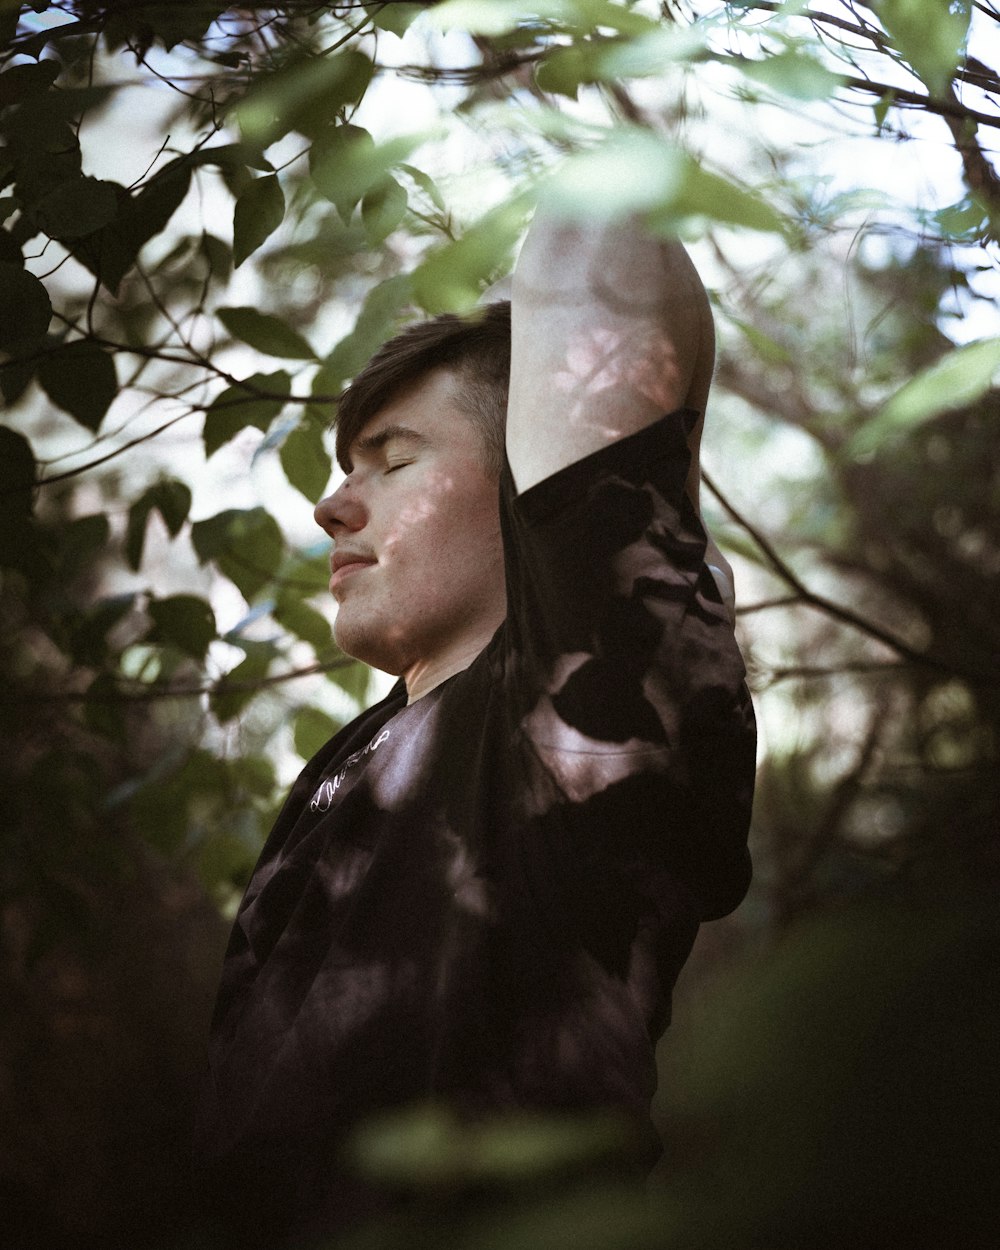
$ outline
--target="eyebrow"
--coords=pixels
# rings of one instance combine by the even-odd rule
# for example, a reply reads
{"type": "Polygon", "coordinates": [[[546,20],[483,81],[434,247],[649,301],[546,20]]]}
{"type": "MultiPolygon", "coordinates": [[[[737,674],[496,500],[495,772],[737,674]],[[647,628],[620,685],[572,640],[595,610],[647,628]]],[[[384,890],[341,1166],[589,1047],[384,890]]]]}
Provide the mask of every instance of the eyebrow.
{"type": "Polygon", "coordinates": [[[419,446],[427,445],[430,440],[423,434],[411,428],[398,424],[390,424],[375,433],[359,437],[354,442],[351,449],[352,453],[370,454],[379,451],[387,444],[393,441],[404,441],[419,446]]]}

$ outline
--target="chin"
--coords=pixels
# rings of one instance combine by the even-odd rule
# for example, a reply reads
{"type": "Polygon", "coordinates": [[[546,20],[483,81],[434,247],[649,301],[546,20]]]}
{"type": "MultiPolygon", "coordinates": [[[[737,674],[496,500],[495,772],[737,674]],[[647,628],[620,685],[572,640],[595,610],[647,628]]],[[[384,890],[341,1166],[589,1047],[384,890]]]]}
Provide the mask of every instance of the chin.
{"type": "Polygon", "coordinates": [[[378,640],[373,638],[372,630],[361,623],[343,619],[343,608],[334,620],[333,637],[336,644],[344,654],[371,667],[394,676],[399,676],[404,667],[398,663],[398,657],[385,648],[378,645],[378,640]]]}
{"type": "Polygon", "coordinates": [[[364,631],[356,627],[352,629],[350,622],[344,620],[344,611],[340,609],[335,619],[332,632],[335,643],[344,654],[354,659],[370,662],[366,653],[367,649],[363,645],[364,631]]]}

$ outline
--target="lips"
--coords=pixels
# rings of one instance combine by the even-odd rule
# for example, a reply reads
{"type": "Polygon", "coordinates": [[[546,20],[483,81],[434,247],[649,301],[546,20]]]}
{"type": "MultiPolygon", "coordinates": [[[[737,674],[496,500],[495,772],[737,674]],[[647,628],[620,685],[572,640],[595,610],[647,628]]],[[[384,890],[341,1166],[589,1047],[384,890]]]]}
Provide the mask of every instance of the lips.
{"type": "Polygon", "coordinates": [[[377,563],[375,558],[364,553],[341,550],[336,550],[331,558],[331,565],[332,575],[330,583],[331,589],[353,574],[377,563]]]}

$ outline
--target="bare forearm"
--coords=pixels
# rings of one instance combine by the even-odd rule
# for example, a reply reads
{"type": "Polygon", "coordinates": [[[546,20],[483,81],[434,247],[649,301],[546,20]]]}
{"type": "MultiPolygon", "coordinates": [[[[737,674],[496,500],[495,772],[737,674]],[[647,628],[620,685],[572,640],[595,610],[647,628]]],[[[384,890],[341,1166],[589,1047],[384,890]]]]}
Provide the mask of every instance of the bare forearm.
{"type": "Polygon", "coordinates": [[[711,318],[705,291],[683,247],[650,236],[635,219],[608,223],[568,223],[539,215],[529,232],[515,271],[513,287],[513,347],[507,453],[521,491],[567,464],[641,428],[664,414],[686,405],[703,412],[715,354],[711,318]]]}

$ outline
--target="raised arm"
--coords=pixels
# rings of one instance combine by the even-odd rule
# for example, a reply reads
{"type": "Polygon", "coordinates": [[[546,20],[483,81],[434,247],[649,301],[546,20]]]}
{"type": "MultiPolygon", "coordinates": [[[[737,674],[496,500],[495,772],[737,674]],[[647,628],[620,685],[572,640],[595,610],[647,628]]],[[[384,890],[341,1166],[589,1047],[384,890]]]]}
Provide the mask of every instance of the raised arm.
{"type": "MultiPolygon", "coordinates": [[[[682,245],[650,236],[636,219],[582,224],[556,220],[540,211],[527,235],[514,275],[511,385],[507,432],[508,455],[518,490],[524,491],[553,472],[679,408],[688,406],[704,414],[714,363],[714,332],[707,294],[682,245]]],[[[692,435],[693,465],[687,488],[697,507],[699,423],[692,435]]]]}
{"type": "MultiPolygon", "coordinates": [[[[706,290],[682,245],[651,236],[636,218],[584,224],[558,220],[540,210],[527,234],[512,280],[512,358],[507,430],[508,457],[518,490],[522,492],[560,469],[680,408],[692,408],[700,414],[688,440],[692,455],[686,490],[700,517],[699,447],[714,364],[714,327],[706,290]]],[[[732,618],[735,613],[732,569],[708,533],[705,558],[732,618]]]]}

